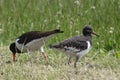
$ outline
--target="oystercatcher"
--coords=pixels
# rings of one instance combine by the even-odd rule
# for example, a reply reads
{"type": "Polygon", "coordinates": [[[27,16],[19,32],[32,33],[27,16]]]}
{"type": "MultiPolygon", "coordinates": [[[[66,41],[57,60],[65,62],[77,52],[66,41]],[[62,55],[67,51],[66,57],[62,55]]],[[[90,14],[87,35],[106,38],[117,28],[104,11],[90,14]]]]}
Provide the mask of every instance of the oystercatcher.
{"type": "Polygon", "coordinates": [[[19,37],[18,36],[18,40],[17,38],[16,41],[10,44],[10,47],[9,47],[11,51],[13,54],[13,61],[17,60],[16,59],[16,53],[22,53],[26,52],[30,53],[34,51],[39,50],[41,51],[44,58],[46,59],[46,55],[43,48],[44,44],[48,41],[49,37],[50,39],[52,35],[58,33],[62,33],[64,32],[59,29],[55,29],[57,30],[47,31],[42,32],[40,31],[33,31],[27,32],[23,34],[19,37]]]}
{"type": "Polygon", "coordinates": [[[57,44],[50,45],[50,48],[54,48],[59,50],[69,55],[68,63],[69,65],[72,56],[75,56],[76,58],[75,62],[74,63],[74,67],[76,67],[77,61],[80,59],[78,58],[82,58],[85,54],[89,52],[89,51],[92,47],[92,35],[90,34],[93,34],[97,36],[100,36],[94,32],[93,31],[92,27],[88,25],[84,27],[83,30],[83,35],[81,36],[79,35],[68,39],[64,41],[57,44]]]}

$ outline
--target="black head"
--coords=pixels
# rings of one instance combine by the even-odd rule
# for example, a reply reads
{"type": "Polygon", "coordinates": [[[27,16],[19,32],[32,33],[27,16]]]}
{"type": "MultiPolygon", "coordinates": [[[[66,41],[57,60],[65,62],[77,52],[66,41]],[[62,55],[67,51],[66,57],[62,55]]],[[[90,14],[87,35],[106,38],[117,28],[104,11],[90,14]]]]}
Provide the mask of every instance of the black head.
{"type": "Polygon", "coordinates": [[[83,35],[86,36],[91,36],[91,34],[93,34],[97,36],[100,36],[94,32],[93,33],[93,28],[90,26],[85,26],[83,29],[83,35]]]}
{"type": "Polygon", "coordinates": [[[16,47],[15,43],[11,43],[9,48],[13,54],[17,53],[21,53],[16,47]]]}
{"type": "Polygon", "coordinates": [[[12,45],[11,43],[9,49],[14,53],[16,53],[15,44],[16,43],[12,43],[12,45]]]}

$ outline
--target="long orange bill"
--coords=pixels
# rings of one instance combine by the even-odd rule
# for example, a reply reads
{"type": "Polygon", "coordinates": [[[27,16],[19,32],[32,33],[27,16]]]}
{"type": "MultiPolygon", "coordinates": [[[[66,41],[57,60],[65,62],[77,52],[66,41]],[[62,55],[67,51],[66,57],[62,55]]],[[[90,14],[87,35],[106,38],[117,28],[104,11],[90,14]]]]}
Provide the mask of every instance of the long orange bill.
{"type": "Polygon", "coordinates": [[[91,33],[99,37],[101,35],[99,35],[94,32],[91,33]]]}

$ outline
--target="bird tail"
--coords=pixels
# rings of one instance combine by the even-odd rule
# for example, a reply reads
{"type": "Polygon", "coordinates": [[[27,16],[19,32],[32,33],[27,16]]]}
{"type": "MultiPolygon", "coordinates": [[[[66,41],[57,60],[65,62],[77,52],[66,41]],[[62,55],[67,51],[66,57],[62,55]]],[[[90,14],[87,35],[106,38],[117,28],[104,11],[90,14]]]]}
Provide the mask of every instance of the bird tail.
{"type": "Polygon", "coordinates": [[[57,33],[62,33],[65,32],[59,29],[55,29],[54,32],[57,33]]]}
{"type": "Polygon", "coordinates": [[[56,44],[52,45],[49,45],[50,48],[60,48],[60,46],[56,44]]]}

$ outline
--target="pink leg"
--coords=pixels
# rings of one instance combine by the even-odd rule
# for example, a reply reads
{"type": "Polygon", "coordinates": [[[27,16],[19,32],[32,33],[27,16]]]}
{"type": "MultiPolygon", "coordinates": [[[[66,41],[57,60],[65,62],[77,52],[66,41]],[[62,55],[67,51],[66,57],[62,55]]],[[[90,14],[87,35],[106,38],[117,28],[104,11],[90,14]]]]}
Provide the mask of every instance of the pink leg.
{"type": "Polygon", "coordinates": [[[45,52],[44,53],[43,45],[40,49],[45,60],[46,60],[46,64],[48,64],[47,56],[45,52]]]}
{"type": "Polygon", "coordinates": [[[46,60],[47,57],[45,52],[42,52],[42,54],[45,60],[46,60]]]}

